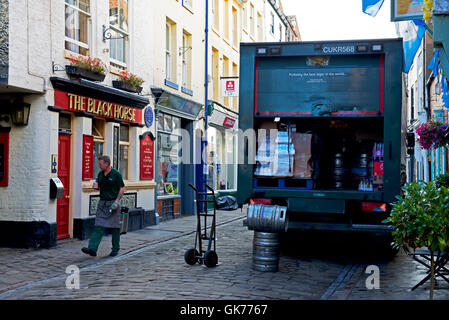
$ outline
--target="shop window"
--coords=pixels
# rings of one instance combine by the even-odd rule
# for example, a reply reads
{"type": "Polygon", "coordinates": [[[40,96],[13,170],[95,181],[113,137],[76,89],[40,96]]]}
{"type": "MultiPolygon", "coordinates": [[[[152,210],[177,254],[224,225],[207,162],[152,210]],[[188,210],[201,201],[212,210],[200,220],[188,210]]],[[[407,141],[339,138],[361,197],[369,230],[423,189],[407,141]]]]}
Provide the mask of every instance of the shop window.
{"type": "Polygon", "coordinates": [[[181,138],[176,129],[180,128],[181,119],[180,118],[161,113],[158,116],[158,132],[157,136],[158,160],[158,184],[157,191],[159,195],[178,195],[180,192],[179,188],[181,153],[179,146],[181,138]]]}
{"type": "Polygon", "coordinates": [[[90,19],[91,15],[90,10],[90,0],[65,0],[65,49],[84,55],[89,55],[89,37],[90,19]]]}
{"type": "Polygon", "coordinates": [[[209,136],[208,151],[208,184],[218,191],[235,190],[237,186],[236,183],[236,163],[235,159],[236,155],[236,135],[226,129],[219,129],[212,127],[208,132],[209,136]]]}
{"type": "Polygon", "coordinates": [[[120,125],[120,129],[119,152],[119,170],[124,180],[128,180],[128,171],[129,159],[130,137],[130,127],[127,125],[120,125]]]}
{"type": "Polygon", "coordinates": [[[99,175],[100,169],[98,166],[97,161],[98,157],[102,156],[104,151],[104,145],[105,139],[104,135],[105,121],[101,119],[98,119],[94,118],[92,124],[92,134],[94,137],[94,162],[93,175],[94,179],[99,175]]]}
{"type": "Polygon", "coordinates": [[[128,0],[115,0],[113,1],[109,1],[109,24],[111,29],[110,52],[111,64],[117,67],[126,67],[127,59],[127,51],[128,37],[129,35],[128,30],[128,0]]]}

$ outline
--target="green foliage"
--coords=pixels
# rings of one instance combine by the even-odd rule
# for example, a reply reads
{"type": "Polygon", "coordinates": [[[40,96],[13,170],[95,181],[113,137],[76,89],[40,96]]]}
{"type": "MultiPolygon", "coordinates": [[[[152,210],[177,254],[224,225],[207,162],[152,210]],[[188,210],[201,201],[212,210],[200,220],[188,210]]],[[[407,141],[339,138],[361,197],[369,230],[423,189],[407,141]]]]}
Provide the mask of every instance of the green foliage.
{"type": "Polygon", "coordinates": [[[442,251],[449,247],[449,189],[443,185],[439,188],[434,181],[428,183],[421,181],[407,184],[403,187],[404,195],[396,197],[397,201],[392,204],[392,210],[389,218],[383,222],[391,222],[395,227],[393,234],[393,247],[398,248],[402,247],[407,251],[408,247],[415,248],[425,247],[433,251],[437,250],[442,251]]]}
{"type": "Polygon", "coordinates": [[[446,173],[439,176],[435,179],[436,183],[436,185],[438,188],[442,186],[449,188],[449,173],[446,173]]]}

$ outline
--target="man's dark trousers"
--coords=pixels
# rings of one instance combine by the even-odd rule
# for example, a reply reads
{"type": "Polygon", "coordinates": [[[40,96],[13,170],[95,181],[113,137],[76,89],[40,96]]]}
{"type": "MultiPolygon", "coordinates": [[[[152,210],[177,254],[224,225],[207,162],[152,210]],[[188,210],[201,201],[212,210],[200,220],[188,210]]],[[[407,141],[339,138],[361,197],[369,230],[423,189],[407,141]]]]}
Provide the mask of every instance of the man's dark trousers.
{"type": "MultiPolygon", "coordinates": [[[[94,230],[90,238],[88,248],[93,250],[93,251],[97,252],[100,243],[104,234],[105,228],[100,226],[95,226],[94,230]]],[[[114,251],[118,252],[120,248],[120,228],[110,228],[112,235],[112,251],[114,251]]]]}

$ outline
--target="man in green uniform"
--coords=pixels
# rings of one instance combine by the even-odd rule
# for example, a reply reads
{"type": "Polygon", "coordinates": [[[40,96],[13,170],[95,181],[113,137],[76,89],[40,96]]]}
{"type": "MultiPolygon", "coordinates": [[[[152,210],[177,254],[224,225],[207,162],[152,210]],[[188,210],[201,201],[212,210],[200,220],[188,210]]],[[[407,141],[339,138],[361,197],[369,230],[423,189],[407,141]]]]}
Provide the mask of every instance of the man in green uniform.
{"type": "Polygon", "coordinates": [[[125,190],[122,176],[119,171],[111,167],[110,163],[111,163],[109,156],[100,156],[98,159],[98,164],[101,170],[98,176],[98,186],[100,190],[100,200],[97,209],[94,230],[89,241],[88,248],[82,248],[81,251],[92,256],[96,256],[97,251],[103,235],[105,228],[111,228],[112,234],[112,250],[109,256],[116,256],[120,248],[120,212],[121,210],[119,202],[125,190]]]}

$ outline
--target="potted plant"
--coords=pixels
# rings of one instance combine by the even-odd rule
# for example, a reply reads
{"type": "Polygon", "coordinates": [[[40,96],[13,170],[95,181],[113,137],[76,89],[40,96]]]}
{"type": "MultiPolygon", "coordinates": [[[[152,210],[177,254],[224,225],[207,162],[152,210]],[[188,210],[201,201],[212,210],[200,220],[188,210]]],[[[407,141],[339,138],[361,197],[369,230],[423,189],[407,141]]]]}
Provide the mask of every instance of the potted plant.
{"type": "Polygon", "coordinates": [[[71,56],[70,59],[71,64],[66,66],[66,73],[73,77],[79,78],[83,78],[95,81],[102,81],[104,80],[107,68],[100,58],[96,58],[80,56],[71,56]]]}
{"type": "Polygon", "coordinates": [[[448,132],[449,134],[448,125],[449,124],[443,123],[440,121],[431,120],[421,125],[416,129],[418,136],[418,141],[420,144],[422,149],[428,150],[432,148],[437,148],[442,147],[447,145],[449,141],[448,132]]]}
{"type": "Polygon", "coordinates": [[[139,93],[141,92],[142,88],[140,85],[144,82],[144,80],[136,75],[126,71],[124,71],[119,75],[120,79],[121,80],[114,80],[113,83],[113,87],[127,91],[139,93]]]}
{"type": "Polygon", "coordinates": [[[408,253],[410,247],[414,250],[425,247],[429,250],[431,259],[430,274],[430,299],[433,299],[435,276],[435,252],[441,253],[449,248],[449,189],[442,185],[439,188],[435,181],[428,182],[420,181],[407,184],[403,188],[403,195],[396,197],[397,201],[392,204],[392,210],[390,215],[384,222],[392,223],[395,227],[393,234],[393,241],[392,246],[397,249],[402,248],[408,253]]]}

